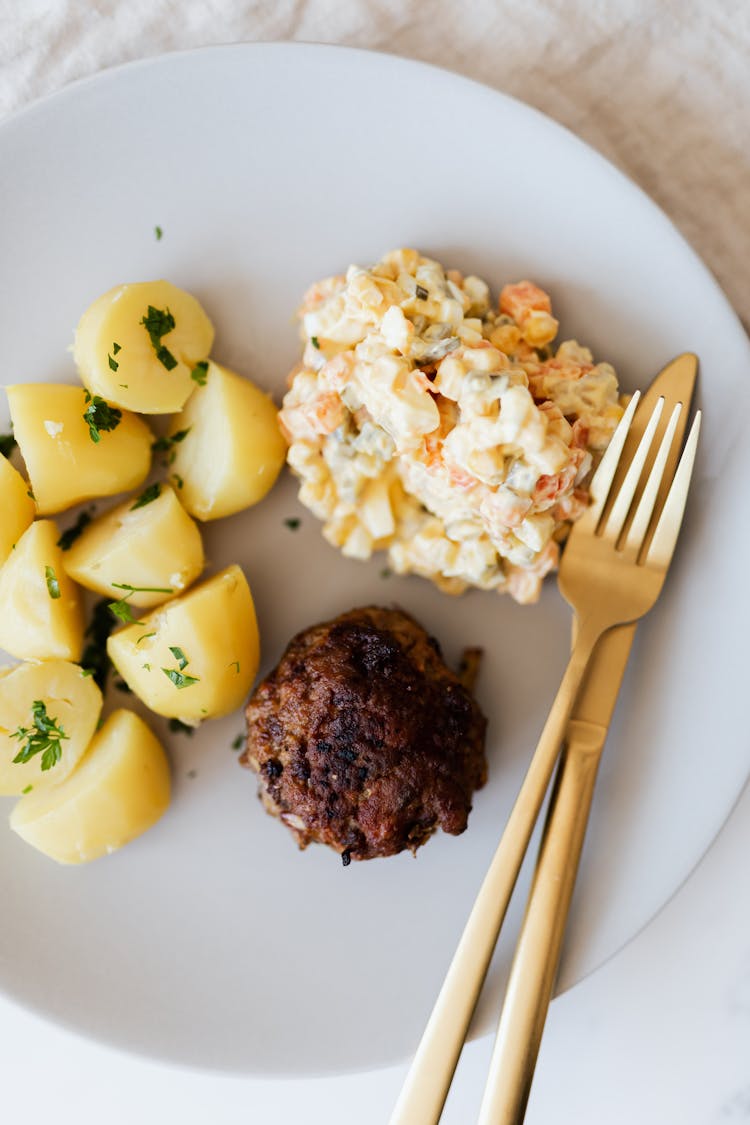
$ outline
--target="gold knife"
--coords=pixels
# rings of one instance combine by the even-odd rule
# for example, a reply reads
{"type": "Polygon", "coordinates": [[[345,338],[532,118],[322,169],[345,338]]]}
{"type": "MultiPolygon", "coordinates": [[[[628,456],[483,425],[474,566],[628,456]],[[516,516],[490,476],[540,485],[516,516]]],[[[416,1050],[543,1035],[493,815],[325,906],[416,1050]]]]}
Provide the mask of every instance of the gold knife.
{"type": "MultiPolygon", "coordinates": [[[[547,1012],[558,969],[565,927],[581,854],[598,767],[637,626],[631,623],[612,630],[600,640],[568,727],[566,743],[555,780],[537,864],[503,1006],[478,1125],[517,1125],[523,1120],[547,1012]]],[[[671,461],[664,478],[670,482],[686,425],[698,368],[697,357],[687,352],[669,363],[654,380],[637,411],[620,464],[627,465],[658,398],[664,395],[668,405],[679,401],[683,404],[671,461]]],[[[665,500],[663,495],[657,500],[657,512],[665,500]]],[[[665,408],[663,426],[672,410],[665,408]]],[[[617,478],[611,492],[616,495],[619,485],[617,478]]],[[[658,434],[653,449],[660,443],[658,434]]]]}

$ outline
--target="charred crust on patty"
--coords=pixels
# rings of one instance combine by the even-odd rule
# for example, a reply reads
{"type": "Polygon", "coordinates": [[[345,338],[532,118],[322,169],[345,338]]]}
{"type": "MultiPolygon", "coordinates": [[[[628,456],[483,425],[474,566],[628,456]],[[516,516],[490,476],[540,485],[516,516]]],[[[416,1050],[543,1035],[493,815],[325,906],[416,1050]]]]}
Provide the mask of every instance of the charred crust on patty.
{"type": "Polygon", "coordinates": [[[286,824],[302,849],[315,840],[336,849],[344,863],[395,854],[409,848],[413,853],[439,828],[453,835],[465,831],[473,793],[486,782],[485,719],[471,693],[443,661],[440,645],[411,616],[400,610],[364,606],[294,636],[277,667],[260,683],[247,705],[247,744],[240,763],[258,772],[259,795],[267,810],[286,824]]]}

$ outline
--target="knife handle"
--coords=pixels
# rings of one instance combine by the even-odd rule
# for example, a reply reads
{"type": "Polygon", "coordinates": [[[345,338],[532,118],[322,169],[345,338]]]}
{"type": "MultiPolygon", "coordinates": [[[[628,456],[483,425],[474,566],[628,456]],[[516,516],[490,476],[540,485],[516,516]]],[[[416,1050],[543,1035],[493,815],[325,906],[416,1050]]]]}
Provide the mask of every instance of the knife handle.
{"type": "Polygon", "coordinates": [[[568,725],[568,741],[556,777],[537,864],[501,1014],[478,1125],[516,1125],[523,1121],[546,1017],[559,964],[564,933],[586,829],[605,732],[597,725],[575,720],[568,725]]]}

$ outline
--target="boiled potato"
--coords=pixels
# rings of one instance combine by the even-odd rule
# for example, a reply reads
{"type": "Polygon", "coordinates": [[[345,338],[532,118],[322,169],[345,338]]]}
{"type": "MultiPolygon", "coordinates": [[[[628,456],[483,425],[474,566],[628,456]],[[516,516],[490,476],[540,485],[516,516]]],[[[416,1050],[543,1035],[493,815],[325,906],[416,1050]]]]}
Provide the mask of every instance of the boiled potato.
{"type": "Polygon", "coordinates": [[[33,791],[19,801],[11,813],[10,825],[26,842],[61,864],[81,864],[113,852],[150,828],[167,809],[170,799],[170,773],[165,751],[148,726],[133,711],[119,710],[111,714],[94,738],[76,769],[59,785],[40,793],[33,791]]]}
{"type": "Polygon", "coordinates": [[[62,384],[30,384],[11,385],[6,388],[17,441],[26,464],[39,513],[43,515],[56,513],[87,499],[114,494],[135,488],[143,482],[150,468],[152,434],[145,422],[128,412],[112,413],[105,402],[87,399],[83,388],[62,384]],[[83,417],[87,410],[91,424],[83,417]]]}
{"type": "Polygon", "coordinates": [[[205,360],[210,351],[214,335],[213,327],[198,301],[188,293],[165,281],[119,285],[97,299],[82,316],[75,334],[74,357],[84,384],[92,392],[123,408],[147,414],[171,413],[180,410],[197,384],[191,376],[196,364],[205,360]]]}
{"type": "Polygon", "coordinates": [[[70,774],[82,756],[95,732],[102,705],[102,695],[94,680],[78,666],[66,661],[53,660],[37,664],[21,664],[0,673],[0,795],[19,795],[31,787],[36,792],[57,784],[70,774]],[[12,760],[25,749],[38,750],[27,762],[16,763],[12,760]],[[11,737],[22,728],[29,732],[25,737],[11,737]],[[56,756],[57,748],[61,754],[55,765],[48,760],[56,756]],[[44,727],[51,728],[45,735],[44,727]]]}
{"type": "Polygon", "coordinates": [[[174,446],[173,474],[180,488],[180,499],[191,514],[204,521],[230,515],[258,502],[274,484],[286,457],[286,445],[278,426],[276,408],[271,398],[247,379],[211,362],[208,366],[205,383],[195,391],[181,414],[172,421],[171,433],[187,431],[184,439],[174,446]]]}
{"type": "Polygon", "coordinates": [[[80,657],[83,645],[84,622],[82,608],[77,587],[65,571],[62,550],[58,545],[59,531],[53,520],[41,520],[33,523],[23,534],[0,570],[0,648],[21,659],[36,660],[60,659],[77,661],[80,657]]]}
{"type": "Polygon", "coordinates": [[[90,523],[70,549],[64,555],[64,565],[69,575],[83,586],[120,600],[125,595],[124,584],[138,589],[127,598],[131,606],[146,607],[156,605],[186,589],[200,574],[205,564],[200,529],[184,510],[170,485],[153,485],[138,497],[130,499],[90,523]]]}
{"type": "Polygon", "coordinates": [[[259,637],[253,601],[245,576],[238,566],[232,565],[179,598],[166,603],[138,621],[111,635],[107,647],[110,658],[127,684],[153,711],[191,724],[232,711],[242,703],[256,675],[259,659],[259,637]]]}
{"type": "Polygon", "coordinates": [[[36,507],[28,484],[7,459],[0,454],[0,565],[4,562],[21,535],[32,522],[36,513],[36,507]]]}

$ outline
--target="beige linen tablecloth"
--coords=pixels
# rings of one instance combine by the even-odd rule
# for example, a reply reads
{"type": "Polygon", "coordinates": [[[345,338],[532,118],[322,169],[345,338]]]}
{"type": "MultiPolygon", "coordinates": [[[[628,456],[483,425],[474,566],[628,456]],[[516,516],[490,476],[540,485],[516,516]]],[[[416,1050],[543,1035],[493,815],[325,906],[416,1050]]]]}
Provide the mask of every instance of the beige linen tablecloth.
{"type": "Polygon", "coordinates": [[[486,83],[534,105],[581,136],[626,172],[663,207],[715,274],[747,326],[750,322],[750,0],[465,0],[282,0],[278,2],[143,0],[0,0],[0,115],[6,114],[78,78],[133,59],[200,45],[249,40],[292,39],[346,44],[391,52],[444,66],[486,83]]]}

